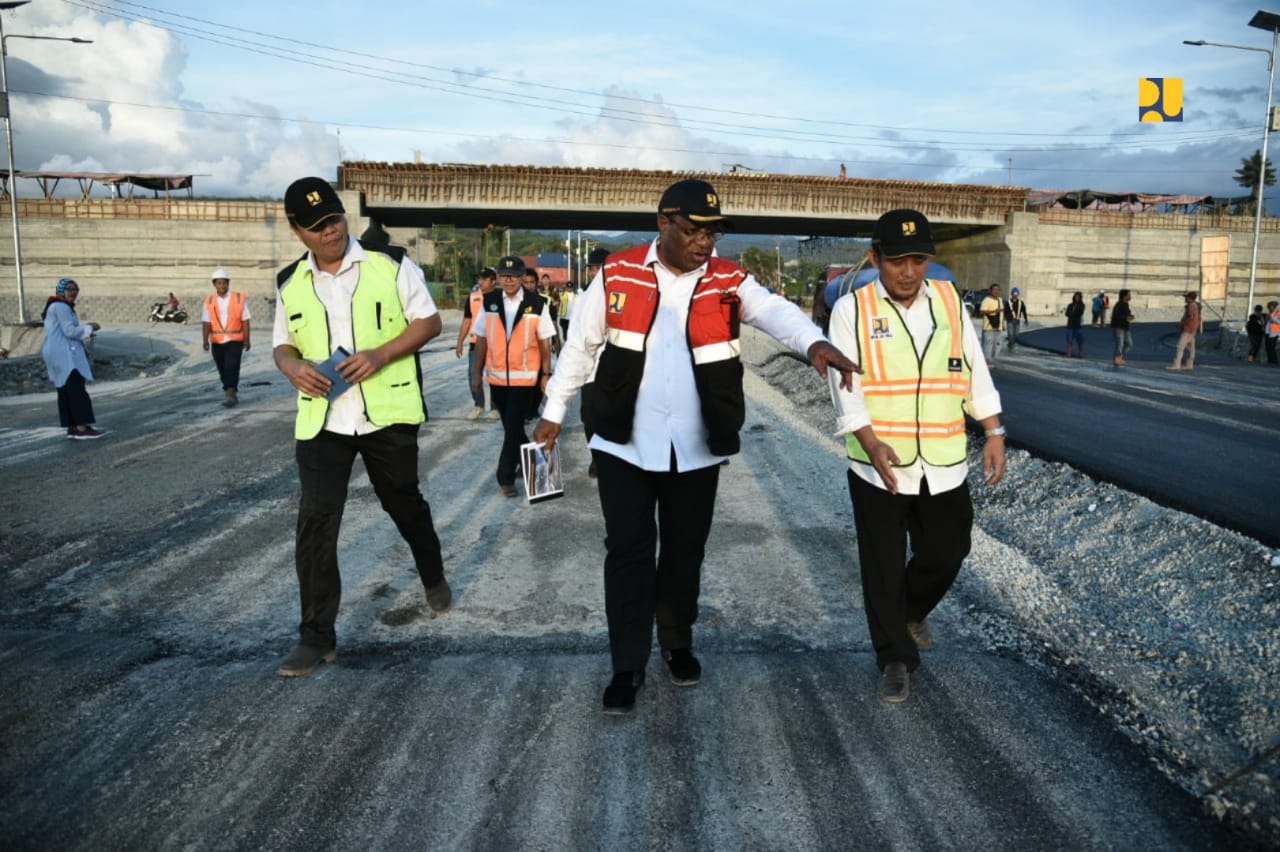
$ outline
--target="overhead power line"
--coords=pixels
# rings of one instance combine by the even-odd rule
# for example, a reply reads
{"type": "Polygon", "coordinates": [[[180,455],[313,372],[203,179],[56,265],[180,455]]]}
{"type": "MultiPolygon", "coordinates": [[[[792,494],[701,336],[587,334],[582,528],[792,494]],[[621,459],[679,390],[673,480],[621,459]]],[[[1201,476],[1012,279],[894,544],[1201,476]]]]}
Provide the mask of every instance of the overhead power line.
{"type": "MultiPolygon", "coordinates": [[[[150,25],[188,37],[286,61],[472,99],[550,110],[563,114],[705,133],[731,133],[736,136],[781,142],[868,146],[898,150],[930,151],[942,147],[958,152],[1024,155],[1048,150],[1061,151],[1120,150],[1245,138],[1256,131],[1250,127],[1186,131],[1157,142],[1146,127],[1138,131],[1103,134],[1074,134],[1072,138],[1095,138],[1109,140],[1095,145],[1037,146],[1004,144],[998,141],[947,140],[940,138],[912,139],[887,139],[882,135],[862,136],[715,121],[708,119],[655,115],[651,110],[641,111],[505,91],[396,70],[407,66],[453,75],[466,72],[281,36],[177,13],[154,6],[120,0],[63,0],[69,4],[98,13],[150,25]],[[329,55],[337,53],[396,66],[390,69],[359,63],[340,63],[283,45],[297,45],[329,55]],[[152,15],[145,17],[128,9],[142,10],[152,15]],[[210,28],[251,37],[213,32],[210,28]],[[155,14],[171,20],[158,20],[155,14]]],[[[1061,133],[1003,132],[911,128],[789,116],[763,115],[700,105],[665,103],[663,107],[806,124],[853,128],[866,132],[974,136],[1006,136],[1059,139],[1061,133]]],[[[523,88],[551,91],[600,98],[603,93],[489,75],[487,79],[523,88]]],[[[654,107],[651,101],[612,93],[607,98],[654,107]]]]}

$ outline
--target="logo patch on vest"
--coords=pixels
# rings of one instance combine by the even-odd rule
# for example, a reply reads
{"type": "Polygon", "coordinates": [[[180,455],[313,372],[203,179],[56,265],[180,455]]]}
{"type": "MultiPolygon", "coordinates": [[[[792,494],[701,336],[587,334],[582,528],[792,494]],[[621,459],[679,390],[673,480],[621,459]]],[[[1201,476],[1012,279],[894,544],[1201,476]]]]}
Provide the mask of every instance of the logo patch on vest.
{"type": "Polygon", "coordinates": [[[948,358],[948,370],[951,372],[962,372],[962,358],[951,357],[953,358],[948,358]]]}
{"type": "Polygon", "coordinates": [[[627,294],[623,292],[615,291],[609,294],[610,296],[608,308],[609,313],[619,314],[623,312],[627,294]]]}
{"type": "Polygon", "coordinates": [[[889,317],[872,317],[871,334],[871,339],[876,340],[889,339],[893,337],[893,333],[889,321],[889,317]]]}

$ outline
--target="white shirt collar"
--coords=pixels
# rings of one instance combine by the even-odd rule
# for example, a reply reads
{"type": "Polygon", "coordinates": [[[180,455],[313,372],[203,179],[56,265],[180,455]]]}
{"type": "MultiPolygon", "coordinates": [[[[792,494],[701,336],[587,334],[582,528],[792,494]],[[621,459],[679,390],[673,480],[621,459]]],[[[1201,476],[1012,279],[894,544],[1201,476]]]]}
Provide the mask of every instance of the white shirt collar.
{"type": "MultiPolygon", "coordinates": [[[[367,257],[363,248],[355,237],[349,235],[347,249],[342,262],[335,276],[339,276],[346,272],[356,263],[365,261],[367,257]]],[[[306,261],[314,277],[320,271],[315,264],[312,253],[308,251],[306,261]]]]}

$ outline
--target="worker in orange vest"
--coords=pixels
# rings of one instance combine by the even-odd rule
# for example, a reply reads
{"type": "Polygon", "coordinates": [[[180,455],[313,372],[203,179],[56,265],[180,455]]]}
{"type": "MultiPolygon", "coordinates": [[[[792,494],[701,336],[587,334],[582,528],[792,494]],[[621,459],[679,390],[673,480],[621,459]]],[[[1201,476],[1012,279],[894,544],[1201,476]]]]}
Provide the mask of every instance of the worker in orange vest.
{"type": "MultiPolygon", "coordinates": [[[[462,358],[464,343],[469,335],[468,364],[468,381],[475,366],[476,335],[473,326],[484,323],[482,302],[485,296],[495,289],[497,281],[496,271],[490,267],[484,267],[477,276],[477,285],[468,295],[467,300],[464,304],[464,314],[459,329],[455,350],[456,358],[462,358]]],[[[470,420],[476,420],[486,416],[483,383],[480,387],[472,389],[473,409],[466,417],[470,420]]],[[[488,413],[487,420],[498,420],[498,410],[494,406],[488,413]]]]}
{"type": "Polygon", "coordinates": [[[223,406],[229,408],[238,404],[238,385],[242,355],[250,349],[250,310],[244,292],[230,291],[230,278],[225,269],[219,267],[210,275],[215,292],[204,300],[202,315],[203,349],[211,351],[219,373],[224,393],[223,406]]]}

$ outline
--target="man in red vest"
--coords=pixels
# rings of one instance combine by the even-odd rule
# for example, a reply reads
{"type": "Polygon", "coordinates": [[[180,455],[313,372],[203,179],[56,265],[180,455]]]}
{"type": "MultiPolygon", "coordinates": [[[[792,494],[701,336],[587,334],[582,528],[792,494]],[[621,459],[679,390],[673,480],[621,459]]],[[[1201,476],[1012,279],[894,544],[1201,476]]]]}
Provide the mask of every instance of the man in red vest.
{"type": "Polygon", "coordinates": [[[657,218],[659,236],[653,242],[613,254],[579,299],[555,373],[546,389],[547,403],[534,433],[535,440],[553,447],[573,394],[596,372],[589,413],[594,431],[591,441],[606,529],[605,602],[614,677],[602,695],[605,713],[630,712],[644,679],[656,621],[659,645],[673,684],[686,687],[698,683],[702,666],[692,652],[692,627],[696,618],[703,556],[712,521],[721,461],[738,452],[745,413],[739,323],[754,325],[808,359],[824,377],[828,368],[839,370],[848,388],[858,367],[831,345],[798,306],[766,290],[744,268],[714,254],[726,220],[715,189],[703,180],[681,180],[662,193],[657,218]]]}
{"type": "Polygon", "coordinates": [[[202,338],[205,351],[211,351],[218,370],[224,392],[223,407],[234,407],[238,402],[238,386],[242,355],[250,349],[250,309],[244,293],[230,290],[230,275],[221,266],[212,273],[211,278],[215,293],[208,296],[204,301],[202,313],[202,338]]]}

